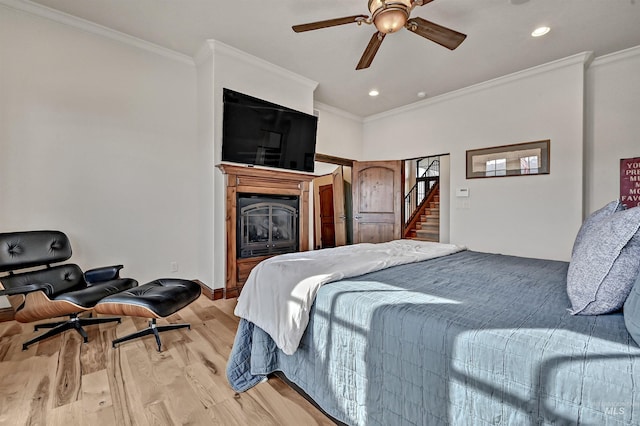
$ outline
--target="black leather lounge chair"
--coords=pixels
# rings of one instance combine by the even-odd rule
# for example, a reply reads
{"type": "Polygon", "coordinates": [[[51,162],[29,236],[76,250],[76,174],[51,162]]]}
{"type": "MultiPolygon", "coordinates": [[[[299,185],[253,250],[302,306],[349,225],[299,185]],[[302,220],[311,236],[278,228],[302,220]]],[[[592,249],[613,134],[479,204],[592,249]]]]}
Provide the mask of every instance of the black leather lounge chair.
{"type": "Polygon", "coordinates": [[[119,277],[120,265],[93,269],[83,273],[79,266],[74,264],[63,264],[54,266],[50,264],[68,260],[72,253],[69,240],[64,233],[57,231],[29,231],[25,232],[0,233],[0,273],[9,272],[0,278],[0,295],[6,295],[15,312],[15,320],[25,323],[69,315],[69,320],[35,325],[35,331],[45,327],[50,330],[24,343],[23,350],[32,344],[70,329],[78,331],[86,344],[88,335],[81,326],[115,321],[120,322],[120,318],[81,318],[77,314],[90,310],[103,298],[137,286],[137,280],[119,277]],[[15,272],[29,268],[26,272],[15,272]]]}

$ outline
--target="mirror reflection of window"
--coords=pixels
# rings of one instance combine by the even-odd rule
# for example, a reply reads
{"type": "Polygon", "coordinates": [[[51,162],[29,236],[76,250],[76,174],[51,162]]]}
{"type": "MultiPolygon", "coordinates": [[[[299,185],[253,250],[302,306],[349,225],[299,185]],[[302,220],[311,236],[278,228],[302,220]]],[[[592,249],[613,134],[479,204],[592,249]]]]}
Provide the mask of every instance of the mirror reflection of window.
{"type": "Polygon", "coordinates": [[[537,174],[538,172],[539,156],[528,156],[520,158],[520,170],[521,174],[537,174]]]}
{"type": "Polygon", "coordinates": [[[486,161],[486,176],[506,176],[506,158],[497,159],[491,160],[486,161]]]}

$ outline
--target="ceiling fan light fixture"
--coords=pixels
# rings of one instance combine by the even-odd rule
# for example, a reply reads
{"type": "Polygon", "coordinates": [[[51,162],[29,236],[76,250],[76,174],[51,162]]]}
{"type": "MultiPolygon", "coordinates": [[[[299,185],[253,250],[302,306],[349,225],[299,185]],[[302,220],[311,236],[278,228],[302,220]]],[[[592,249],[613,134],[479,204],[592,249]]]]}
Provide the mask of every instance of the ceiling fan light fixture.
{"type": "Polygon", "coordinates": [[[369,0],[368,8],[371,13],[373,23],[379,32],[386,34],[395,32],[404,27],[409,17],[411,9],[411,0],[391,0],[387,1],[383,0],[369,0]]]}

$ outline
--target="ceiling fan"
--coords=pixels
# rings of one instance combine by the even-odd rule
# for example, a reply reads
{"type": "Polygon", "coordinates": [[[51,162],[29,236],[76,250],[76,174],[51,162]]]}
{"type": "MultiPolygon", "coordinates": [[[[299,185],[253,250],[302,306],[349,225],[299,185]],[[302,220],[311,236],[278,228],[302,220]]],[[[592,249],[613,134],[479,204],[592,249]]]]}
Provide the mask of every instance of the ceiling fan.
{"type": "Polygon", "coordinates": [[[371,64],[386,34],[395,32],[404,27],[418,35],[437,43],[451,50],[457,48],[466,37],[466,35],[442,26],[419,17],[409,18],[412,10],[417,6],[422,6],[434,0],[368,0],[368,7],[371,14],[371,19],[366,15],[357,15],[292,26],[292,29],[297,33],[352,23],[363,24],[374,24],[377,30],[373,35],[358,64],[356,70],[368,68],[371,64]]]}

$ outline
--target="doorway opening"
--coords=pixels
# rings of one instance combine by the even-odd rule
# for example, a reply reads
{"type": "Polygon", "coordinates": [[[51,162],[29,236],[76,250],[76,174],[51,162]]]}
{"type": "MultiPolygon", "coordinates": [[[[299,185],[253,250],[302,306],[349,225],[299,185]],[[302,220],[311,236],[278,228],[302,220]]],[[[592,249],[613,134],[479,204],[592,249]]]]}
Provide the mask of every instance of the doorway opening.
{"type": "Polygon", "coordinates": [[[449,236],[449,154],[441,154],[441,155],[422,157],[404,160],[404,213],[403,238],[407,238],[426,241],[439,242],[448,242],[449,236]]]}
{"type": "Polygon", "coordinates": [[[353,243],[352,206],[352,168],[353,160],[316,154],[315,172],[317,176],[313,181],[313,195],[314,205],[313,209],[314,237],[314,248],[317,249],[349,245],[353,243]]]}

